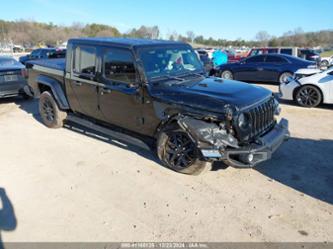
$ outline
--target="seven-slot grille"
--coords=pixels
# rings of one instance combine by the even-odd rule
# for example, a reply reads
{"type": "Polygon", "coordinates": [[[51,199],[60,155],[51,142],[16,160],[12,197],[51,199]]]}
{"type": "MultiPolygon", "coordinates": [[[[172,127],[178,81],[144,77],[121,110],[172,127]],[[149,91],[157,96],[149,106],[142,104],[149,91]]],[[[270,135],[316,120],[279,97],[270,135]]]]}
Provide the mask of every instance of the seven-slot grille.
{"type": "Polygon", "coordinates": [[[251,127],[250,134],[250,138],[253,138],[259,135],[260,135],[269,129],[273,125],[275,121],[274,116],[275,107],[274,98],[272,98],[267,101],[253,108],[246,112],[249,115],[251,127]]]}

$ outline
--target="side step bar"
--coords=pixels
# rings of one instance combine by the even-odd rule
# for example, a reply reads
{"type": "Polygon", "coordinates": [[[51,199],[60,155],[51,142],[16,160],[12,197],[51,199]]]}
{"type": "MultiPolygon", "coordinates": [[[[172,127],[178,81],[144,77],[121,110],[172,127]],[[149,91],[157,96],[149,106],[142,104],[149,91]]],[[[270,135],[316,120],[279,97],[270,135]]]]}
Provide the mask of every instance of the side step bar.
{"type": "MultiPolygon", "coordinates": [[[[85,127],[95,131],[99,132],[119,141],[112,141],[118,144],[123,144],[120,142],[124,142],[126,147],[126,143],[146,150],[151,150],[149,146],[146,143],[139,139],[126,134],[109,129],[94,123],[90,121],[76,116],[72,114],[69,114],[66,120],[85,127]]],[[[65,127],[78,131],[86,133],[87,134],[100,138],[102,137],[92,133],[91,132],[83,131],[74,126],[72,126],[67,123],[66,122],[65,127]]]]}

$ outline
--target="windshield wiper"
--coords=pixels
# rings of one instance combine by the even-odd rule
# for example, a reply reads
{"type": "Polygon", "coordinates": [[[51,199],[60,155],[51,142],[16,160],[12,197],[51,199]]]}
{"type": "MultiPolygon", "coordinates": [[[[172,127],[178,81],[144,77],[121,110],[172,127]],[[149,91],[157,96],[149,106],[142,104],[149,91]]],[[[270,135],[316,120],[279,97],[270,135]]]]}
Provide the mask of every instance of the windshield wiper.
{"type": "Polygon", "coordinates": [[[168,80],[172,80],[185,81],[185,79],[174,76],[164,75],[162,76],[156,76],[151,78],[151,80],[160,80],[164,78],[168,80]]]}
{"type": "Polygon", "coordinates": [[[188,73],[187,73],[179,75],[177,76],[182,77],[191,76],[204,77],[204,75],[202,73],[190,72],[188,73]]]}

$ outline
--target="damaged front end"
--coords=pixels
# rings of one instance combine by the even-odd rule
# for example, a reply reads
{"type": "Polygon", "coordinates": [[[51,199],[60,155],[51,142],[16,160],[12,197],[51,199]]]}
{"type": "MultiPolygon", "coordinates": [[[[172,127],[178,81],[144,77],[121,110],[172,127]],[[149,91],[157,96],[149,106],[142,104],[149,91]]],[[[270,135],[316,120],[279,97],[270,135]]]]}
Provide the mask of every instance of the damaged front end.
{"type": "Polygon", "coordinates": [[[288,121],[283,119],[277,124],[274,116],[279,114],[280,109],[276,101],[272,97],[269,101],[246,110],[236,113],[232,111],[226,112],[224,121],[221,121],[200,119],[185,115],[180,116],[177,121],[179,126],[188,133],[191,138],[201,152],[204,160],[211,161],[217,160],[222,161],[231,166],[242,168],[252,167],[259,163],[271,158],[272,154],[285,140],[289,138],[288,121]]]}

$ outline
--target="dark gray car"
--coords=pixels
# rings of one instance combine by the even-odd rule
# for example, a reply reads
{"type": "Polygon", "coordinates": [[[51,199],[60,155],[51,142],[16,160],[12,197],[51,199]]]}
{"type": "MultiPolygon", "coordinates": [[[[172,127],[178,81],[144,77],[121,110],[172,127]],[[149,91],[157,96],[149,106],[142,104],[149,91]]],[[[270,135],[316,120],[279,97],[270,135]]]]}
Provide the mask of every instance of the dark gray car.
{"type": "Polygon", "coordinates": [[[25,67],[20,63],[14,59],[10,57],[5,57],[1,56],[0,59],[0,98],[11,97],[21,95],[25,97],[28,97],[25,93],[23,89],[27,84],[27,83],[25,75],[25,67]]]}

